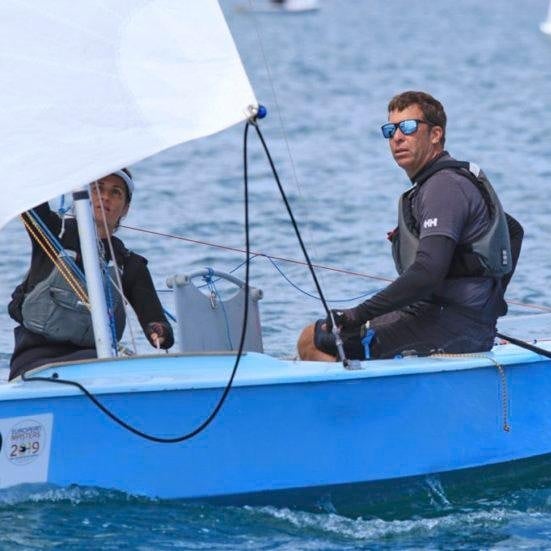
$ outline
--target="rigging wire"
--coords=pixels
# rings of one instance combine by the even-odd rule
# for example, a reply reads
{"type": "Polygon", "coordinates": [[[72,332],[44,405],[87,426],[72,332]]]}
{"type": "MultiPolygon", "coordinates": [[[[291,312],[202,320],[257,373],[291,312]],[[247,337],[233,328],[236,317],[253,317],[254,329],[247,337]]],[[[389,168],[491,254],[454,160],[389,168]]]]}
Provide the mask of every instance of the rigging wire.
{"type": "MultiPolygon", "coordinates": [[[[223,245],[206,241],[199,240],[186,237],[133,226],[125,225],[120,226],[134,231],[146,233],[153,235],[180,240],[195,244],[204,245],[239,253],[246,253],[243,249],[223,245]]],[[[341,268],[314,263],[311,265],[317,269],[321,269],[351,275],[388,282],[394,281],[390,278],[383,277],[341,268]]],[[[307,262],[302,260],[283,257],[278,256],[262,252],[250,250],[250,252],[253,257],[259,256],[274,260],[308,266],[307,262]]]]}
{"type": "MultiPolygon", "coordinates": [[[[194,244],[203,245],[239,253],[245,253],[243,249],[223,245],[211,242],[195,239],[168,233],[159,232],[154,230],[121,224],[121,227],[134,231],[146,233],[157,236],[170,238],[180,240],[194,244]]],[[[394,279],[385,277],[327,265],[312,263],[313,268],[335,272],[358,277],[367,278],[391,283],[394,279]]],[[[273,260],[307,266],[307,262],[297,259],[287,258],[256,251],[251,251],[252,257],[264,257],[271,261],[273,260]]],[[[551,313],[551,307],[523,302],[510,299],[506,299],[508,303],[527,308],[529,308],[551,313]]]]}
{"type": "MultiPolygon", "coordinates": [[[[278,99],[278,95],[276,91],[276,81],[273,76],[264,45],[263,34],[261,31],[258,17],[255,10],[251,9],[252,20],[256,35],[256,39],[271,90],[274,104],[281,132],[284,142],[291,169],[292,179],[298,191],[300,197],[304,200],[302,189],[298,176],[296,165],[290,144],[289,133],[283,115],[283,110],[278,99]]],[[[312,236],[309,232],[309,248],[316,253],[316,241],[312,236]]],[[[312,227],[308,222],[308,217],[306,212],[304,216],[307,222],[306,227],[307,230],[312,227]]],[[[254,8],[254,0],[249,0],[250,7],[254,8]]],[[[338,343],[340,339],[338,334],[334,334],[338,343]]],[[[272,169],[276,178],[275,169],[272,169]]],[[[335,322],[332,327],[336,327],[335,322]]]]}

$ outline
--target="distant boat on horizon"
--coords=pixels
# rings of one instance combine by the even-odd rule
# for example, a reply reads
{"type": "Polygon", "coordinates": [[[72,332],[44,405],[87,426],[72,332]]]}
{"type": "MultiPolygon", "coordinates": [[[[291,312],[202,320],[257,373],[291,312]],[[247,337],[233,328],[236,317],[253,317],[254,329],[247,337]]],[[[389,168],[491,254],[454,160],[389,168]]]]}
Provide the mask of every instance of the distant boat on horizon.
{"type": "Polygon", "coordinates": [[[320,9],[320,4],[319,0],[266,0],[257,2],[255,1],[238,6],[237,10],[259,13],[300,13],[312,11],[316,11],[320,9]]]}
{"type": "Polygon", "coordinates": [[[547,16],[546,20],[540,23],[540,30],[544,33],[548,35],[551,35],[551,1],[550,1],[548,9],[547,16]]]}

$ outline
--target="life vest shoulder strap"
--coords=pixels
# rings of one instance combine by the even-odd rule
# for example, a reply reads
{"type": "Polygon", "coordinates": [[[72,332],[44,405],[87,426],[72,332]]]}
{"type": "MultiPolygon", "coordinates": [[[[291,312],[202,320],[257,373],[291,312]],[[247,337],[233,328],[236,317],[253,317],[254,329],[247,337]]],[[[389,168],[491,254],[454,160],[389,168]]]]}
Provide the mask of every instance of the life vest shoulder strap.
{"type": "Polygon", "coordinates": [[[464,161],[460,161],[451,159],[450,160],[438,161],[429,167],[414,178],[415,183],[419,186],[423,184],[427,180],[436,173],[445,169],[453,169],[457,170],[462,169],[466,170],[469,174],[464,174],[472,180],[477,180],[481,170],[476,164],[464,161]]]}
{"type": "Polygon", "coordinates": [[[486,187],[480,178],[481,170],[475,163],[465,161],[451,160],[445,160],[436,163],[424,171],[414,179],[418,187],[424,183],[432,176],[441,170],[452,169],[468,178],[480,192],[491,216],[495,215],[495,206],[486,187]]]}

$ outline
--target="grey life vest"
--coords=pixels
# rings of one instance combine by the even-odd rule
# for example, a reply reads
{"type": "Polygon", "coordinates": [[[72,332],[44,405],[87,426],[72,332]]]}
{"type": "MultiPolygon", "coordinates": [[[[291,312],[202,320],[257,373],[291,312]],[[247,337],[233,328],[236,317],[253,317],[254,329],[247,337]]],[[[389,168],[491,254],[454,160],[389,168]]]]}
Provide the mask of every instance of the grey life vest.
{"type": "MultiPolygon", "coordinates": [[[[58,268],[54,266],[49,276],[37,284],[25,297],[22,303],[21,309],[23,325],[32,332],[42,335],[54,341],[67,342],[86,348],[95,348],[95,343],[91,315],[87,306],[79,299],[58,268]]],[[[126,321],[125,311],[122,299],[112,282],[117,281],[115,271],[117,267],[110,265],[107,271],[109,275],[109,289],[111,308],[116,329],[117,341],[122,338],[126,321]]]]}
{"type": "Polygon", "coordinates": [[[399,202],[397,231],[392,236],[392,252],[397,271],[400,275],[414,262],[419,244],[419,226],[412,213],[412,197],[426,180],[438,171],[445,169],[453,169],[470,179],[480,192],[489,210],[490,222],[486,231],[474,242],[457,245],[447,277],[494,277],[499,278],[512,271],[512,262],[510,238],[505,214],[498,197],[487,178],[476,164],[453,160],[445,160],[434,164],[417,178],[414,187],[401,195],[399,202]]]}

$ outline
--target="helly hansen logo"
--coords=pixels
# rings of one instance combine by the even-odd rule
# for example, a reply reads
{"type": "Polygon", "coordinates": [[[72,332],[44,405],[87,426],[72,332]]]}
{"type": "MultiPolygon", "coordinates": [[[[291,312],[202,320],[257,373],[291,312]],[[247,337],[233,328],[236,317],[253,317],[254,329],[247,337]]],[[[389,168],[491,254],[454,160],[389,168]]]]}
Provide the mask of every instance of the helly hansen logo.
{"type": "Polygon", "coordinates": [[[423,227],[424,229],[436,227],[438,223],[438,219],[436,218],[431,218],[433,219],[428,219],[424,220],[423,225],[423,227]]]}
{"type": "Polygon", "coordinates": [[[506,249],[502,249],[501,252],[501,263],[504,267],[505,266],[508,264],[508,256],[507,251],[506,249]]]}

